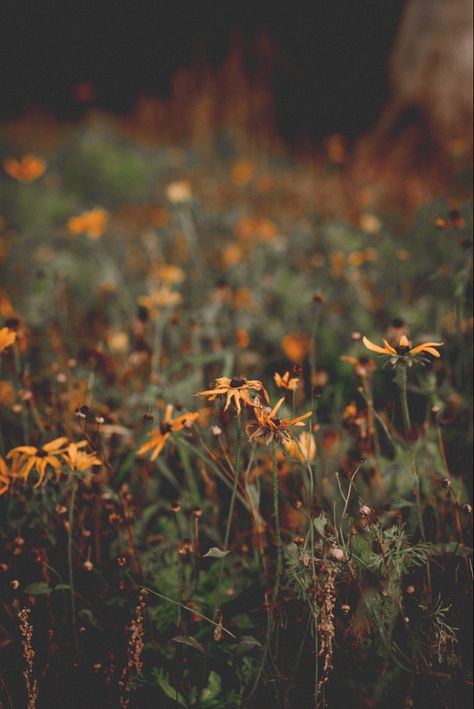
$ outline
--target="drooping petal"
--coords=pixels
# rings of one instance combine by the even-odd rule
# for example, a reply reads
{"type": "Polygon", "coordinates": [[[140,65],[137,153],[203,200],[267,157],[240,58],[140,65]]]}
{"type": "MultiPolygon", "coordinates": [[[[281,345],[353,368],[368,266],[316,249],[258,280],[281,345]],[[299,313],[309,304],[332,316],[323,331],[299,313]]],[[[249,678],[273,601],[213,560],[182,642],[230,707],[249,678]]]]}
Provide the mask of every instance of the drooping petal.
{"type": "Polygon", "coordinates": [[[35,455],[38,449],[32,446],[19,446],[14,448],[9,451],[6,457],[11,458],[18,454],[23,454],[29,456],[35,455]]]}
{"type": "Polygon", "coordinates": [[[382,354],[388,354],[392,353],[396,354],[395,349],[394,351],[392,347],[388,351],[386,347],[384,348],[380,347],[380,346],[373,343],[365,336],[363,336],[362,341],[366,348],[377,353],[382,354]]]}
{"type": "Polygon", "coordinates": [[[387,340],[383,339],[383,342],[386,349],[386,353],[396,355],[397,353],[396,349],[391,346],[388,342],[387,340]]]}
{"type": "MultiPolygon", "coordinates": [[[[410,350],[410,354],[413,355],[423,351],[427,351],[433,354],[432,348],[441,346],[445,343],[441,342],[426,342],[428,343],[421,344],[415,347],[410,350]]],[[[441,354],[437,353],[433,356],[439,357],[441,354]]]]}

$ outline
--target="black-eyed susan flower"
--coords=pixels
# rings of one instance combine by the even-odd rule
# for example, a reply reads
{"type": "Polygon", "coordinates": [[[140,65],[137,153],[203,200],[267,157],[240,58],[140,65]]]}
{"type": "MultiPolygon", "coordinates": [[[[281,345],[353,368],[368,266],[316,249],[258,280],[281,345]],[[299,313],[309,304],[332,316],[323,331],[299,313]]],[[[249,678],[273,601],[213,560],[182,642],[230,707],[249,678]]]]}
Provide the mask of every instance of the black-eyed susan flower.
{"type": "Polygon", "coordinates": [[[243,377],[235,376],[231,378],[227,377],[217,378],[214,383],[214,388],[195,394],[206,398],[210,401],[214,401],[217,397],[226,396],[226,402],[224,408],[225,412],[229,407],[233,400],[239,415],[241,412],[241,402],[249,406],[254,406],[250,394],[252,390],[257,392],[262,395],[267,403],[269,400],[268,393],[260,380],[249,380],[243,377]]]}
{"type": "Polygon", "coordinates": [[[70,443],[66,450],[62,455],[63,459],[70,468],[79,472],[84,472],[88,470],[92,467],[102,465],[102,461],[93,453],[89,453],[83,450],[87,445],[87,441],[84,440],[77,443],[70,443]]]}
{"type": "Polygon", "coordinates": [[[14,477],[27,479],[32,470],[36,470],[39,477],[35,485],[37,487],[42,484],[48,467],[52,468],[56,473],[60,473],[61,467],[60,457],[66,450],[66,445],[68,441],[66,437],[60,437],[45,444],[39,448],[32,446],[25,445],[16,447],[9,451],[7,458],[13,460],[14,468],[14,477]]]}
{"type": "Polygon", "coordinates": [[[280,373],[275,372],[274,376],[274,380],[277,387],[281,389],[285,389],[295,391],[298,387],[300,379],[297,377],[292,377],[289,371],[287,371],[282,375],[278,374],[280,373]]]}
{"type": "Polygon", "coordinates": [[[304,420],[312,415],[311,411],[307,412],[301,416],[292,419],[288,417],[281,419],[276,415],[286,398],[282,397],[272,409],[270,406],[264,406],[258,398],[255,399],[253,404],[256,421],[248,424],[247,429],[250,441],[257,439],[262,439],[267,444],[274,442],[277,443],[283,443],[292,439],[292,435],[291,428],[304,426],[304,420]],[[253,434],[249,432],[254,428],[253,434]]]}
{"type": "Polygon", "coordinates": [[[439,359],[440,355],[436,348],[445,344],[441,342],[427,342],[414,347],[408,339],[406,335],[402,335],[399,340],[398,345],[394,346],[390,345],[386,339],[383,340],[383,347],[372,342],[365,335],[362,339],[364,345],[370,350],[379,354],[389,357],[392,365],[405,364],[409,366],[417,361],[427,361],[421,356],[426,352],[439,359]]]}
{"type": "Polygon", "coordinates": [[[11,330],[7,327],[0,328],[0,353],[15,342],[17,335],[15,331],[11,330]]]}
{"type": "Polygon", "coordinates": [[[172,417],[173,405],[167,405],[164,417],[159,427],[153,430],[148,433],[150,440],[141,446],[137,453],[140,455],[152,450],[150,458],[152,461],[156,459],[163,449],[172,433],[188,428],[195,422],[199,415],[197,412],[186,412],[173,419],[172,417]]]}

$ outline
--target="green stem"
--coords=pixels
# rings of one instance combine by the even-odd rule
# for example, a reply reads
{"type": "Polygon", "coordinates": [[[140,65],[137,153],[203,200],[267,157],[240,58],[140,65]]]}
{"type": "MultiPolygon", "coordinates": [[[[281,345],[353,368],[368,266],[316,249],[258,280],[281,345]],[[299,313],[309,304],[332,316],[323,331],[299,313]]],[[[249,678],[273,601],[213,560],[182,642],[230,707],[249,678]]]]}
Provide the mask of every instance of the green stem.
{"type": "Polygon", "coordinates": [[[68,539],[67,550],[68,562],[69,582],[71,598],[71,602],[72,620],[75,644],[78,650],[78,642],[76,622],[75,592],[74,585],[73,558],[72,550],[73,544],[73,534],[74,512],[75,500],[77,489],[77,479],[74,474],[73,470],[70,471],[71,483],[71,493],[68,520],[68,539]]]}
{"type": "Polygon", "coordinates": [[[407,396],[407,370],[405,366],[401,365],[399,369],[398,376],[398,383],[400,392],[400,396],[403,420],[405,436],[407,438],[411,429],[411,423],[409,410],[407,396]]]}
{"type": "Polygon", "coordinates": [[[273,499],[275,523],[275,535],[277,555],[276,576],[273,596],[272,611],[277,602],[280,586],[283,559],[282,552],[281,534],[279,508],[279,486],[278,473],[276,461],[276,446],[274,442],[272,445],[272,471],[273,493],[273,499]]]}
{"type": "Polygon", "coordinates": [[[240,468],[241,446],[242,429],[241,424],[240,415],[238,415],[236,421],[236,458],[234,472],[234,477],[229,508],[227,518],[224,540],[224,555],[221,560],[218,578],[216,600],[214,615],[216,614],[225,562],[229,545],[233,514],[237,494],[240,468]]]}

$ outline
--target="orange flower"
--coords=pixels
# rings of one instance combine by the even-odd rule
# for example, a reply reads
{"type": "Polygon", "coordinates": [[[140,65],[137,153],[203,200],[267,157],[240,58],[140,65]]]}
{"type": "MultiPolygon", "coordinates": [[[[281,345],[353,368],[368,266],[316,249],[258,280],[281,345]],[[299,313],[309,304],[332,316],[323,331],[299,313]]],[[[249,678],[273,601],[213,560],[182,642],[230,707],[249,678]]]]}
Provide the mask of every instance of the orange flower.
{"type": "Polygon", "coordinates": [[[341,361],[347,362],[353,366],[354,370],[358,376],[363,377],[367,377],[371,373],[376,370],[376,366],[375,362],[368,357],[362,356],[358,358],[345,355],[340,356],[341,361]]]}
{"type": "Polygon", "coordinates": [[[16,341],[17,333],[13,331],[6,327],[0,328],[0,352],[1,352],[10,346],[16,341]]]}
{"type": "Polygon", "coordinates": [[[173,433],[190,427],[192,423],[194,423],[200,414],[187,412],[174,419],[171,418],[173,407],[172,405],[168,405],[165,410],[165,415],[159,427],[149,432],[150,440],[141,446],[137,452],[138,456],[154,448],[150,458],[151,462],[155,460],[164,448],[169,437],[173,433]]]}
{"type": "Polygon", "coordinates": [[[34,487],[41,485],[44,479],[48,466],[52,467],[57,473],[60,472],[61,464],[58,457],[64,453],[67,441],[67,437],[60,437],[45,444],[39,448],[32,446],[18,446],[9,451],[7,458],[13,460],[14,468],[14,477],[21,477],[26,480],[33,469],[37,471],[39,478],[34,487]]]}
{"type": "Polygon", "coordinates": [[[281,376],[279,373],[275,372],[274,376],[274,380],[277,387],[281,389],[285,389],[295,391],[298,387],[300,379],[296,377],[292,377],[289,371],[287,371],[281,376]]]}
{"type": "Polygon", "coordinates": [[[250,441],[263,437],[265,443],[268,444],[272,442],[279,443],[291,440],[292,436],[290,427],[298,427],[306,425],[302,422],[313,414],[310,410],[303,415],[292,419],[288,417],[281,419],[276,416],[285,399],[283,396],[273,408],[263,406],[260,400],[256,398],[253,405],[255,416],[258,421],[248,424],[247,429],[250,441]],[[256,426],[255,431],[249,435],[249,431],[256,426]]]}
{"type": "Polygon", "coordinates": [[[4,459],[0,455],[0,495],[1,495],[8,491],[10,483],[9,471],[4,459]]]}
{"type": "Polygon", "coordinates": [[[387,340],[383,340],[384,347],[374,344],[364,336],[362,339],[364,345],[371,351],[397,359],[407,357],[415,357],[425,352],[430,354],[435,357],[439,358],[440,354],[435,348],[445,344],[441,342],[427,342],[412,348],[411,343],[405,335],[402,335],[397,346],[393,347],[389,344],[387,340]]]}
{"type": "Polygon", "coordinates": [[[70,468],[79,472],[84,472],[94,466],[102,465],[102,461],[96,457],[95,453],[88,453],[81,449],[87,446],[87,441],[84,440],[77,443],[71,443],[68,447],[65,453],[62,454],[63,459],[70,468]]]}
{"type": "Polygon", "coordinates": [[[214,388],[206,391],[200,392],[196,395],[208,398],[210,401],[214,401],[218,396],[226,396],[226,401],[224,411],[228,409],[232,400],[234,401],[238,414],[241,414],[241,400],[245,405],[254,406],[250,396],[250,390],[254,390],[263,395],[264,398],[268,403],[269,399],[265,388],[259,380],[248,380],[243,377],[235,376],[231,378],[225,377],[216,378],[214,388]]]}
{"type": "Polygon", "coordinates": [[[300,362],[304,359],[310,348],[310,339],[306,336],[294,333],[296,334],[290,334],[284,337],[281,344],[286,357],[293,362],[300,362]]]}
{"type": "Polygon", "coordinates": [[[231,174],[231,179],[234,184],[239,186],[243,186],[247,184],[252,180],[254,173],[254,167],[252,163],[248,161],[244,160],[238,162],[232,167],[231,174]]]}
{"type": "Polygon", "coordinates": [[[76,235],[83,233],[94,239],[97,239],[101,237],[106,227],[109,217],[109,213],[104,209],[100,208],[97,208],[84,212],[80,215],[74,216],[69,219],[67,225],[68,229],[71,234],[76,235]]]}
{"type": "Polygon", "coordinates": [[[40,177],[44,174],[47,165],[45,161],[35,157],[28,153],[19,160],[12,158],[6,159],[3,164],[5,172],[11,177],[21,182],[28,183],[32,182],[40,177]]]}

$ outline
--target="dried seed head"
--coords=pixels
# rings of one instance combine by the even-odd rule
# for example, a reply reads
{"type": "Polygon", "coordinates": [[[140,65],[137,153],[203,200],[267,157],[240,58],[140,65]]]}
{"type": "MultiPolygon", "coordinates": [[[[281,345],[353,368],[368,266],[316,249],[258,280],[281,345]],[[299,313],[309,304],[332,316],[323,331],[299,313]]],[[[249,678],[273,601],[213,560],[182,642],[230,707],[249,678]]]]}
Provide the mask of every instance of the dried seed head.
{"type": "Polygon", "coordinates": [[[341,607],[342,612],[347,616],[350,612],[351,608],[350,605],[346,604],[342,604],[341,607]]]}
{"type": "Polygon", "coordinates": [[[364,517],[368,517],[370,516],[372,511],[371,508],[366,505],[362,505],[359,509],[359,514],[364,517]]]}
{"type": "Polygon", "coordinates": [[[451,487],[451,480],[448,478],[444,478],[441,482],[441,483],[444,488],[448,488],[451,487]]]}
{"type": "Polygon", "coordinates": [[[463,511],[469,514],[473,513],[472,512],[472,506],[469,504],[464,504],[462,508],[463,511]]]}
{"type": "Polygon", "coordinates": [[[172,503],[170,507],[170,512],[175,513],[175,514],[180,512],[181,508],[180,504],[176,501],[172,503]]]}

